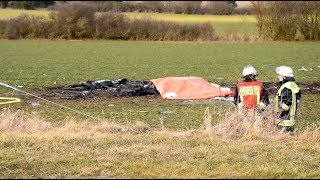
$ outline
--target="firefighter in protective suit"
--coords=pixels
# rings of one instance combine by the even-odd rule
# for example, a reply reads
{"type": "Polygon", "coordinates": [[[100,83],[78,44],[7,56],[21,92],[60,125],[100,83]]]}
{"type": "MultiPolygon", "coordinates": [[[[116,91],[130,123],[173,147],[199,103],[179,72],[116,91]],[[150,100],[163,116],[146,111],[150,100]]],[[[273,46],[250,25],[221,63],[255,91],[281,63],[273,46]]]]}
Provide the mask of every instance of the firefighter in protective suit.
{"type": "Polygon", "coordinates": [[[275,69],[275,70],[278,75],[279,82],[281,86],[280,87],[277,92],[275,99],[275,110],[277,114],[277,117],[275,122],[277,126],[285,132],[292,134],[294,130],[294,127],[296,119],[296,115],[298,103],[299,102],[301,98],[301,94],[299,86],[295,83],[295,79],[293,75],[293,71],[291,67],[284,66],[280,66],[275,69]]]}
{"type": "Polygon", "coordinates": [[[256,80],[256,77],[258,74],[256,70],[253,66],[249,65],[248,65],[244,67],[242,74],[244,79],[242,82],[238,83],[235,92],[234,98],[234,102],[237,106],[238,108],[238,112],[243,113],[246,119],[250,119],[254,120],[256,112],[262,112],[270,102],[269,101],[269,94],[267,90],[262,82],[256,80]]]}
{"type": "Polygon", "coordinates": [[[269,100],[269,96],[268,92],[263,83],[256,80],[256,76],[258,76],[258,74],[256,70],[253,66],[249,65],[244,67],[242,74],[244,79],[243,81],[237,84],[237,89],[236,87],[234,98],[234,102],[238,107],[240,109],[252,109],[259,108],[260,110],[264,110],[266,106],[270,103],[269,100]]]}

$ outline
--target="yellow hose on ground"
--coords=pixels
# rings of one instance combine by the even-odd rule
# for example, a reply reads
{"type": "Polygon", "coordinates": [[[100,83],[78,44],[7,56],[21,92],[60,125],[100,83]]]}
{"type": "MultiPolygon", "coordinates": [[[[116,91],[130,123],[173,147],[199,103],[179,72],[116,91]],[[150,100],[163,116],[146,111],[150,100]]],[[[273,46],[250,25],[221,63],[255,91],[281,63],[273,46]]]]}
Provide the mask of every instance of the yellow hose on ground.
{"type": "Polygon", "coordinates": [[[9,104],[14,103],[21,102],[21,100],[17,98],[12,98],[4,97],[0,97],[0,105],[9,104]],[[1,102],[3,101],[1,100],[9,100],[7,101],[1,102]]]}

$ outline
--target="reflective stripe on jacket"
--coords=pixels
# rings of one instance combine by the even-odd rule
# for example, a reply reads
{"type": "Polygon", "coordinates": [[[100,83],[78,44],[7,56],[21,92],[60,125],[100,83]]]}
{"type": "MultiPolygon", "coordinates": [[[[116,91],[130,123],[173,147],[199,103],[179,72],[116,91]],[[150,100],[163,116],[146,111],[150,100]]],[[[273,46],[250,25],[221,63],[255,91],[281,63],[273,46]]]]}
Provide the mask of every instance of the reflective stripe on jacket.
{"type": "Polygon", "coordinates": [[[261,99],[262,99],[262,83],[258,81],[255,81],[251,82],[242,82],[237,85],[237,87],[239,94],[240,99],[244,106],[249,109],[252,109],[259,104],[261,99]]]}
{"type": "Polygon", "coordinates": [[[280,113],[280,109],[281,107],[282,111],[289,111],[289,118],[284,119],[277,122],[276,121],[277,125],[282,126],[293,126],[295,123],[295,118],[297,106],[297,99],[296,95],[300,90],[300,89],[296,83],[291,81],[289,81],[287,82],[281,86],[276,95],[275,100],[275,109],[277,113],[280,113]],[[290,89],[292,93],[292,103],[289,107],[288,109],[284,108],[282,107],[287,105],[284,105],[281,98],[282,92],[284,88],[290,89]]]}

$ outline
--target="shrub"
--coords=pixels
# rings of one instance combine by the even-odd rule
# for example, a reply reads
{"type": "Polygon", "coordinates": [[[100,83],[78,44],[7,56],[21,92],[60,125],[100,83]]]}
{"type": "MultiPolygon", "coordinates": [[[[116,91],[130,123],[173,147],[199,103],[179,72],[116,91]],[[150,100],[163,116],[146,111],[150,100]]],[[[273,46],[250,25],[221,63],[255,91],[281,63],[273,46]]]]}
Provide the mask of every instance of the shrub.
{"type": "Polygon", "coordinates": [[[91,38],[92,36],[95,24],[94,21],[95,9],[91,4],[83,2],[78,2],[74,1],[76,2],[71,2],[59,5],[56,12],[50,12],[49,16],[53,23],[53,31],[51,35],[54,39],[55,37],[62,38],[70,39],[79,38],[91,38]]]}
{"type": "Polygon", "coordinates": [[[318,1],[302,1],[304,2],[298,1],[300,2],[297,2],[297,12],[298,16],[297,19],[297,23],[298,29],[303,36],[305,40],[320,40],[320,2],[318,1]]]}
{"type": "Polygon", "coordinates": [[[234,8],[234,4],[227,3],[229,2],[227,1],[202,1],[201,6],[201,8],[204,14],[208,14],[223,15],[228,15],[232,14],[233,11],[235,7],[234,8]]]}
{"type": "Polygon", "coordinates": [[[24,14],[22,14],[17,17],[11,19],[7,21],[5,31],[5,36],[9,39],[13,39],[26,38],[28,34],[30,31],[30,26],[29,22],[28,15],[24,14]]]}
{"type": "Polygon", "coordinates": [[[95,1],[93,5],[95,7],[95,11],[98,12],[111,12],[116,10],[117,6],[117,2],[111,1],[95,1]]]}
{"type": "Polygon", "coordinates": [[[113,12],[156,12],[161,13],[163,12],[179,14],[203,14],[203,12],[210,14],[222,14],[224,15],[231,14],[236,6],[235,1],[218,1],[214,2],[206,1],[110,1],[106,2],[100,1],[95,1],[94,3],[97,9],[97,11],[101,12],[103,11],[108,12],[112,11],[113,12]]]}
{"type": "Polygon", "coordinates": [[[95,27],[96,27],[95,33],[95,37],[99,39],[101,38],[108,39],[118,39],[127,40],[128,38],[129,37],[125,37],[125,29],[128,29],[128,22],[126,22],[124,17],[122,14],[118,13],[100,13],[96,18],[96,23],[95,27]]]}
{"type": "Polygon", "coordinates": [[[213,28],[209,23],[205,24],[187,25],[180,25],[172,22],[158,21],[154,21],[150,19],[142,19],[138,20],[131,21],[128,32],[130,39],[135,40],[157,40],[164,41],[168,40],[171,41],[186,40],[190,41],[195,40],[209,40],[213,33],[213,28]]]}
{"type": "Polygon", "coordinates": [[[258,21],[259,35],[263,37],[268,39],[279,40],[293,40],[297,38],[296,35],[298,32],[302,35],[305,40],[320,40],[320,2],[316,1],[297,1],[293,2],[289,1],[272,1],[270,2],[253,2],[253,9],[258,21]]]}
{"type": "Polygon", "coordinates": [[[1,3],[3,8],[7,7],[7,6],[11,8],[24,9],[30,10],[31,9],[41,8],[45,8],[49,6],[54,4],[56,2],[54,1],[2,1],[2,3],[1,3]]]}
{"type": "Polygon", "coordinates": [[[7,25],[7,21],[5,20],[1,20],[0,18],[0,38],[4,38],[5,36],[4,37],[6,27],[7,25]]]}
{"type": "Polygon", "coordinates": [[[70,4],[65,4],[60,7],[58,12],[51,12],[48,20],[41,16],[31,16],[24,14],[6,21],[7,20],[0,21],[0,35],[9,39],[30,38],[53,38],[76,39],[88,38],[105,39],[132,40],[173,41],[179,41],[208,40],[212,39],[213,33],[213,28],[209,23],[203,24],[178,24],[173,22],[157,21],[150,19],[138,19],[132,20],[126,19],[121,13],[102,13],[94,17],[94,11],[86,6],[86,4],[76,3],[74,2],[70,4]]]}
{"type": "Polygon", "coordinates": [[[18,17],[7,20],[5,24],[5,28],[0,28],[0,29],[4,29],[3,36],[9,39],[30,38],[48,38],[49,33],[51,30],[51,26],[50,22],[46,20],[44,16],[39,16],[23,14],[19,16],[18,17]]]}
{"type": "Polygon", "coordinates": [[[173,41],[180,40],[208,40],[212,36],[213,32],[212,26],[208,23],[204,24],[190,25],[179,25],[175,23],[171,22],[159,21],[155,21],[151,19],[137,19],[130,21],[124,18],[123,14],[115,13],[104,13],[97,16],[96,23],[96,38],[114,39],[131,40],[151,40],[155,41],[159,40],[162,41],[169,40],[173,41]]]}

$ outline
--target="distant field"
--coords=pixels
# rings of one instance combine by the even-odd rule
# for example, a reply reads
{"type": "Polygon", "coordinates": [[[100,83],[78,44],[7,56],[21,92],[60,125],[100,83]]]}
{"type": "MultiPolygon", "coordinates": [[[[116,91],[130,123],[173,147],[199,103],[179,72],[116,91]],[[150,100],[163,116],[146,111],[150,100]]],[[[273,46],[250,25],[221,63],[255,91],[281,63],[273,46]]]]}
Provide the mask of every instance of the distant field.
{"type": "MultiPolygon", "coordinates": [[[[138,18],[136,19],[143,18],[150,18],[158,20],[170,21],[182,23],[204,23],[209,22],[214,28],[216,34],[228,34],[232,33],[237,34],[243,34],[252,35],[257,34],[257,28],[255,24],[256,20],[254,16],[244,15],[221,16],[217,15],[193,15],[173,14],[151,13],[123,13],[131,19],[138,18]]],[[[12,17],[18,16],[19,14],[23,13],[48,16],[49,11],[31,10],[20,10],[4,9],[0,9],[0,19],[6,19],[12,17]]]]}
{"type": "Polygon", "coordinates": [[[223,15],[194,15],[174,14],[152,13],[125,13],[128,17],[133,19],[136,18],[144,18],[149,17],[153,19],[160,20],[170,21],[182,23],[204,23],[209,22],[214,27],[216,34],[228,34],[232,33],[239,34],[246,34],[250,35],[257,34],[256,20],[254,16],[248,15],[233,15],[229,16],[223,15]]]}
{"type": "Polygon", "coordinates": [[[237,23],[241,22],[248,23],[255,23],[256,21],[255,17],[250,15],[196,15],[176,14],[155,13],[125,13],[123,14],[125,14],[131,18],[142,18],[146,17],[146,14],[149,16],[147,17],[153,18],[158,20],[175,21],[188,23],[195,22],[202,22],[200,23],[207,22],[230,22],[237,23]]]}
{"type": "Polygon", "coordinates": [[[26,10],[10,9],[0,9],[0,19],[7,19],[13,17],[15,17],[23,13],[35,15],[41,15],[48,16],[49,12],[50,11],[44,10],[26,10]]]}

